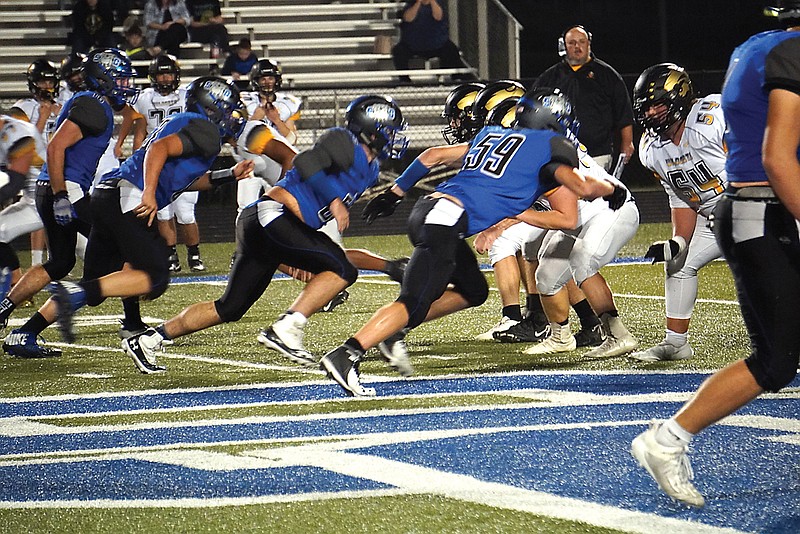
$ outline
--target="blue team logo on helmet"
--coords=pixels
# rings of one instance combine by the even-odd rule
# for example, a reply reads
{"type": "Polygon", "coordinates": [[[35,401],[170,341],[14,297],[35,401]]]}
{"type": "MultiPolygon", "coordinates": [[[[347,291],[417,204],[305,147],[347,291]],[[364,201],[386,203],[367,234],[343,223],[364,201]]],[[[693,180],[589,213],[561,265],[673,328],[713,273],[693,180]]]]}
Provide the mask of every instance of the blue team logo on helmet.
{"type": "Polygon", "coordinates": [[[364,95],[352,101],[348,106],[345,112],[345,119],[346,127],[364,144],[377,153],[379,159],[400,159],[408,148],[409,140],[403,132],[407,127],[399,107],[392,98],[375,95],[364,95]]]}
{"type": "Polygon", "coordinates": [[[235,138],[239,136],[245,125],[247,118],[247,111],[240,99],[239,89],[232,83],[218,77],[206,76],[195,79],[187,88],[186,95],[186,104],[187,110],[196,112],[206,116],[219,127],[220,135],[224,138],[230,137],[235,138]]]}
{"type": "Polygon", "coordinates": [[[108,98],[115,109],[121,109],[126,103],[131,104],[135,103],[139,93],[134,84],[135,73],[130,60],[124,51],[113,48],[92,50],[83,61],[83,70],[85,84],[88,90],[95,92],[108,98]]]}

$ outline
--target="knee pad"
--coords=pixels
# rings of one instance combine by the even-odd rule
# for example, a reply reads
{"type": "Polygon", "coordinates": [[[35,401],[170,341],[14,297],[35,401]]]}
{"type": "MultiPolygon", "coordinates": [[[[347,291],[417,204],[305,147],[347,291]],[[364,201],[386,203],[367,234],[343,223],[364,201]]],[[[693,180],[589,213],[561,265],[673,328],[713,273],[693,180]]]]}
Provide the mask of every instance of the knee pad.
{"type": "Polygon", "coordinates": [[[43,264],[43,267],[48,274],[51,280],[61,280],[69,274],[75,265],[76,262],[74,254],[73,254],[65,258],[55,259],[51,258],[43,264]]]}
{"type": "Polygon", "coordinates": [[[0,242],[0,268],[7,268],[12,271],[19,269],[20,265],[18,257],[13,248],[7,243],[0,242]]]}
{"type": "Polygon", "coordinates": [[[247,311],[248,307],[239,306],[238,308],[228,301],[224,301],[220,298],[214,302],[215,309],[222,322],[226,323],[235,322],[241,319],[247,311]]]}
{"type": "Polygon", "coordinates": [[[196,222],[195,213],[195,205],[197,203],[192,201],[195,199],[189,198],[181,198],[190,193],[183,193],[173,204],[177,223],[183,225],[193,224],[196,222]]]}
{"type": "Polygon", "coordinates": [[[432,303],[430,302],[425,302],[409,295],[401,294],[396,301],[402,304],[406,307],[409,318],[406,328],[412,329],[423,323],[432,303]]]}
{"type": "Polygon", "coordinates": [[[154,300],[163,294],[166,290],[169,283],[169,274],[168,270],[163,273],[155,273],[152,271],[147,271],[151,279],[151,290],[144,298],[148,300],[154,300]]]}
{"type": "Polygon", "coordinates": [[[476,307],[481,305],[488,299],[489,293],[489,287],[484,277],[483,279],[483,283],[470,284],[470,287],[455,287],[456,291],[463,296],[468,303],[470,307],[476,307]]]}
{"type": "Polygon", "coordinates": [[[791,383],[797,374],[797,368],[798,364],[797,353],[794,358],[787,357],[790,355],[782,355],[780,362],[772,362],[779,364],[767,366],[755,354],[748,357],[745,362],[756,381],[761,387],[767,391],[775,393],[779,391],[791,383]]]}

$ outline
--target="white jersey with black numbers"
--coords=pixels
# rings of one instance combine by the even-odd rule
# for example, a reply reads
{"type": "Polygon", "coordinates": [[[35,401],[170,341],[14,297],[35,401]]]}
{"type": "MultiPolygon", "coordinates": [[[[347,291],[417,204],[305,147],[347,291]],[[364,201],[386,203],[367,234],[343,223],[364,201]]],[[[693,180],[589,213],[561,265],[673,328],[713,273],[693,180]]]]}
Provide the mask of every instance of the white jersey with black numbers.
{"type": "Polygon", "coordinates": [[[671,208],[682,208],[689,207],[706,217],[710,214],[728,182],[725,167],[727,151],[723,139],[725,128],[725,122],[720,102],[721,94],[712,94],[694,103],[686,119],[686,124],[679,145],[675,145],[670,139],[664,140],[657,136],[643,135],[639,149],[639,157],[643,165],[657,175],[668,195],[671,208]]]}
{"type": "Polygon", "coordinates": [[[139,95],[136,102],[133,107],[135,111],[145,119],[147,124],[146,129],[148,134],[154,130],[168,117],[185,111],[186,103],[186,92],[185,88],[181,87],[165,96],[161,94],[153,88],[150,87],[143,90],[139,95]]]}
{"type": "MultiPolygon", "coordinates": [[[[296,120],[300,118],[300,110],[302,103],[301,99],[288,93],[282,92],[275,92],[276,98],[272,105],[278,110],[281,121],[296,120]]],[[[255,111],[261,104],[259,92],[252,91],[241,93],[241,99],[247,109],[249,116],[252,116],[255,111]]]]}

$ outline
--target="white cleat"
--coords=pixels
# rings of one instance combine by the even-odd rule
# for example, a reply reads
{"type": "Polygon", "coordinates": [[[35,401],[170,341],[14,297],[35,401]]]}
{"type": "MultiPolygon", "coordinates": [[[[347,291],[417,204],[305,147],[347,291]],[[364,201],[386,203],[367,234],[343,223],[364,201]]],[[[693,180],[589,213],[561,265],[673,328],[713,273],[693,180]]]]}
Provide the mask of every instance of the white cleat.
{"type": "Polygon", "coordinates": [[[683,360],[692,358],[694,354],[693,348],[687,343],[680,346],[676,346],[671,344],[666,341],[662,341],[661,343],[646,350],[632,353],[628,357],[635,360],[643,362],[672,361],[683,360]]]}
{"type": "Polygon", "coordinates": [[[687,455],[688,446],[669,447],[659,444],[655,438],[659,425],[653,422],[647,430],[636,437],[632,442],[631,453],[641,467],[645,468],[657,483],[662,491],[675,500],[693,507],[703,507],[705,503],[704,498],[692,484],[693,472],[687,455]]]}

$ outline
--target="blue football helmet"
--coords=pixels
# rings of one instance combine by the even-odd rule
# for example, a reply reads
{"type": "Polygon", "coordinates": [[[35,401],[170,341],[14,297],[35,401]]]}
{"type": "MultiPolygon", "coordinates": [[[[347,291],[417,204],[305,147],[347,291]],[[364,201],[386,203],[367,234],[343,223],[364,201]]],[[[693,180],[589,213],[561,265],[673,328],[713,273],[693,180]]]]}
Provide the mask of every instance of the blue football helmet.
{"type": "Polygon", "coordinates": [[[527,128],[553,131],[569,138],[574,141],[577,139],[580,123],[575,114],[574,109],[568,98],[559,89],[541,88],[535,88],[524,95],[517,104],[515,118],[512,127],[518,129],[527,128]]]}
{"type": "Polygon", "coordinates": [[[241,133],[247,120],[247,111],[240,99],[240,91],[236,85],[221,78],[213,76],[206,76],[195,79],[186,87],[186,110],[206,116],[218,126],[221,137],[226,138],[230,137],[236,139],[241,133]]]}
{"type": "Polygon", "coordinates": [[[87,89],[107,97],[110,101],[112,106],[117,110],[121,109],[127,103],[133,105],[138,97],[139,90],[133,85],[136,74],[126,53],[116,48],[107,48],[92,50],[84,60],[84,82],[87,89]]]}
{"type": "Polygon", "coordinates": [[[376,153],[379,159],[400,159],[407,150],[409,140],[403,132],[407,127],[399,107],[395,101],[390,97],[374,95],[363,95],[352,101],[346,109],[345,116],[346,128],[354,134],[360,142],[366,145],[376,153]]]}

